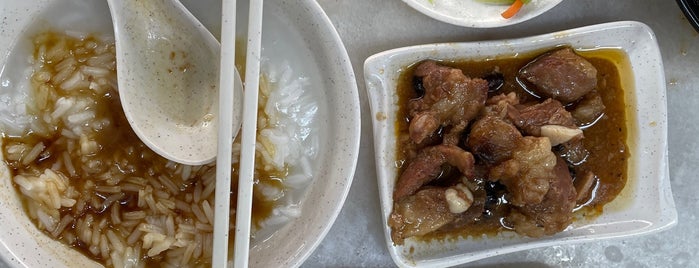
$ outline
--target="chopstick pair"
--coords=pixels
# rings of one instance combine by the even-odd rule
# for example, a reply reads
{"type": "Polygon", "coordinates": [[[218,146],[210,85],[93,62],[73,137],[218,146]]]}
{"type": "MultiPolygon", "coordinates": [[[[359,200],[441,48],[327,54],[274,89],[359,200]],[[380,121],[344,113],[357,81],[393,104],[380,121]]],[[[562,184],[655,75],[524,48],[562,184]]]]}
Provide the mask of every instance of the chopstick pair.
{"type": "MultiPolygon", "coordinates": [[[[235,42],[236,0],[223,0],[222,4],[221,51],[219,98],[218,150],[216,164],[216,182],[213,253],[212,258],[212,267],[227,267],[228,251],[230,213],[231,163],[233,111],[232,102],[235,83],[235,42]]],[[[251,0],[248,16],[248,38],[247,47],[245,85],[243,104],[243,111],[241,147],[236,215],[234,251],[234,267],[248,267],[249,254],[252,196],[257,125],[257,111],[261,50],[262,17],[263,11],[263,0],[251,0]]]]}

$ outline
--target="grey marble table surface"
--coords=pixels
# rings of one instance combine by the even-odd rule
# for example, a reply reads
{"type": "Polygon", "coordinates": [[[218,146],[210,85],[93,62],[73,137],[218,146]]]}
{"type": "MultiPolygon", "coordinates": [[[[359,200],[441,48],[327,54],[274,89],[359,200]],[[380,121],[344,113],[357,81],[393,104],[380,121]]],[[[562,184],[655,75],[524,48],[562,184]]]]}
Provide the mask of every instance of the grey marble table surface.
{"type": "MultiPolygon", "coordinates": [[[[599,23],[624,20],[640,21],[650,26],[655,33],[661,50],[666,78],[669,125],[669,160],[672,189],[679,216],[678,224],[669,230],[647,236],[530,250],[486,259],[466,265],[477,267],[699,267],[699,230],[694,226],[699,208],[699,185],[693,172],[699,161],[699,134],[699,85],[699,78],[696,74],[699,69],[699,36],[688,23],[674,0],[651,0],[647,1],[627,0],[604,1],[590,0],[566,0],[551,10],[532,20],[509,27],[490,29],[463,28],[436,21],[414,10],[400,0],[318,0],[338,31],[348,51],[358,83],[362,111],[369,110],[363,77],[363,62],[370,55],[393,48],[427,43],[490,40],[529,36],[599,23]]],[[[304,267],[389,267],[394,266],[384,242],[374,160],[371,119],[368,112],[362,114],[362,136],[359,160],[351,189],[341,213],[328,234],[312,256],[305,262],[304,267]]]]}

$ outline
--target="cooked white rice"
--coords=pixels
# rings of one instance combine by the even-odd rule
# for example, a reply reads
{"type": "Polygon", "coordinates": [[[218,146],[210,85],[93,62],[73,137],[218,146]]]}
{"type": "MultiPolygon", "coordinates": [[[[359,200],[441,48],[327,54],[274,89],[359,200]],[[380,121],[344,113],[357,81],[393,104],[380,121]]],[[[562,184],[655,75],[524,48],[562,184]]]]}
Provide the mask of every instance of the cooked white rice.
{"type": "MultiPolygon", "coordinates": [[[[116,86],[115,46],[113,42],[75,33],[44,33],[35,38],[35,56],[33,64],[31,101],[24,107],[4,107],[0,114],[29,115],[24,132],[19,134],[6,130],[8,122],[16,125],[18,116],[9,121],[0,115],[0,125],[3,129],[5,158],[14,173],[13,181],[22,196],[28,216],[49,236],[80,249],[87,255],[109,267],[184,266],[210,266],[213,236],[215,169],[214,165],[188,166],[174,163],[156,155],[136,138],[121,112],[116,86]]],[[[255,201],[273,205],[266,215],[259,215],[254,225],[267,231],[300,215],[296,197],[288,192],[306,187],[312,177],[311,160],[315,156],[318,140],[312,135],[317,105],[304,89],[308,84],[307,79],[296,75],[288,63],[274,65],[267,63],[263,68],[258,134],[255,197],[255,201]]],[[[233,149],[236,162],[240,149],[236,141],[233,149]]],[[[11,103],[5,96],[0,96],[0,102],[11,103]]],[[[232,164],[236,176],[237,162],[232,164]]],[[[235,218],[232,204],[231,219],[235,218]]]]}

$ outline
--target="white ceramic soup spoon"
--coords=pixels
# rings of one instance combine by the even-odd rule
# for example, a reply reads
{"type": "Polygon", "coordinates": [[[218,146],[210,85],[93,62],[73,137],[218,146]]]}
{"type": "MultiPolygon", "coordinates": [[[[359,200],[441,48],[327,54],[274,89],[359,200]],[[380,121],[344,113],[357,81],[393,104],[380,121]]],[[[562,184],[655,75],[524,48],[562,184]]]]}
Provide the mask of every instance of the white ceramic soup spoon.
{"type": "MultiPolygon", "coordinates": [[[[120,98],[125,115],[134,131],[142,141],[154,151],[167,159],[180,163],[192,165],[210,163],[217,157],[218,105],[219,64],[220,45],[213,35],[177,0],[158,0],[138,1],[108,0],[115,32],[117,60],[117,72],[120,98]]],[[[236,71],[233,98],[228,103],[233,106],[233,139],[240,128],[242,113],[242,83],[236,71]]]]}

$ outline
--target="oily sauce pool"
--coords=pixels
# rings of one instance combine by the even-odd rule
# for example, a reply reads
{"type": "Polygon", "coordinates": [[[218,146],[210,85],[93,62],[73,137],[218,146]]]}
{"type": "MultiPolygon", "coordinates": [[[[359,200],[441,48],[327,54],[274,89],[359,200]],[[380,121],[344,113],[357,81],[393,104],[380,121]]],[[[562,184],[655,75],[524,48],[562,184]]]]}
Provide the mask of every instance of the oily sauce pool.
{"type": "MultiPolygon", "coordinates": [[[[604,205],[615,199],[627,184],[629,151],[626,141],[630,133],[626,122],[628,115],[625,93],[624,85],[629,85],[632,77],[622,70],[630,70],[630,65],[627,57],[623,51],[615,49],[597,49],[576,52],[594,65],[598,73],[598,90],[606,107],[604,114],[596,123],[584,129],[584,144],[591,155],[578,167],[594,172],[598,179],[587,202],[578,205],[575,209],[575,218],[587,219],[599,216],[603,211],[604,205]]],[[[503,93],[516,92],[522,103],[538,99],[526,92],[515,79],[519,70],[538,56],[550,49],[507,57],[490,58],[476,61],[440,61],[442,65],[461,69],[467,77],[484,77],[497,70],[504,76],[504,85],[497,91],[487,97],[503,93]]],[[[493,236],[509,228],[503,221],[505,215],[509,214],[509,208],[503,203],[505,192],[501,185],[494,185],[483,178],[479,183],[494,195],[486,198],[488,217],[481,217],[481,221],[464,226],[451,226],[418,238],[423,240],[442,239],[454,239],[458,237],[471,237],[493,236]]],[[[410,153],[408,133],[409,124],[408,105],[409,99],[419,98],[413,79],[413,74],[418,62],[403,70],[398,81],[397,93],[399,100],[395,130],[398,143],[396,157],[399,168],[398,174],[402,173],[410,153]]],[[[575,167],[570,166],[571,171],[575,167]]]]}

